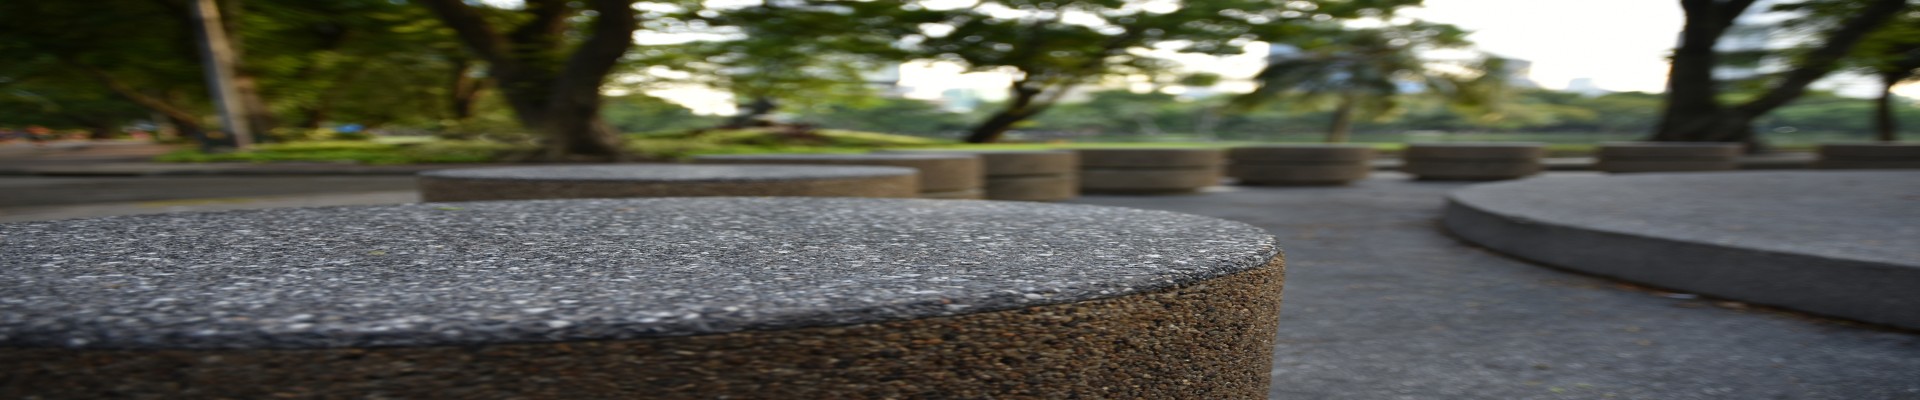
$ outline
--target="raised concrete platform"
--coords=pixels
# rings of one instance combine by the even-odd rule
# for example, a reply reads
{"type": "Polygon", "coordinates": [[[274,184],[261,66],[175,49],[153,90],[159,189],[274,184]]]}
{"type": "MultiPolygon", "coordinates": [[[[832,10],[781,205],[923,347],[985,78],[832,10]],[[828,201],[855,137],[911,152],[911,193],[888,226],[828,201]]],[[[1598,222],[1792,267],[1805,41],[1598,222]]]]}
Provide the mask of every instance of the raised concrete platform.
{"type": "Polygon", "coordinates": [[[1791,172],[1731,172],[1539,179],[1469,187],[1451,193],[1444,223],[1456,236],[1502,252],[1560,267],[1667,288],[1906,328],[1920,328],[1920,172],[1880,171],[1841,172],[1795,171],[1791,172]]]}
{"type": "Polygon", "coordinates": [[[913,197],[917,195],[915,170],[895,167],[798,165],[730,166],[726,165],[595,165],[485,168],[428,171],[420,174],[419,183],[422,199],[426,201],[471,201],[585,198],[751,196],[844,197],[913,197]]]}
{"type": "Polygon", "coordinates": [[[1136,398],[1258,398],[1266,395],[1282,276],[1276,243],[1264,230],[1236,222],[1169,212],[1042,203],[833,198],[662,198],[453,203],[247,211],[0,224],[8,257],[0,257],[0,377],[0,397],[105,397],[242,398],[315,397],[751,398],[773,394],[792,398],[1031,397],[1136,398]]]}

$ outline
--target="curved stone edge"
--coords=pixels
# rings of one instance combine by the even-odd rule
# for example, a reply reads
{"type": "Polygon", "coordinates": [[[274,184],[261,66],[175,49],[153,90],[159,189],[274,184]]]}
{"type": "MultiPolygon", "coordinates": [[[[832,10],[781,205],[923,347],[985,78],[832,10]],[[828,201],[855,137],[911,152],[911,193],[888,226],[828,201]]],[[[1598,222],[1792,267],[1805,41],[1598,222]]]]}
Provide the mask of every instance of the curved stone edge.
{"type": "Polygon", "coordinates": [[[911,198],[919,196],[918,177],[914,174],[843,178],[819,178],[771,181],[711,182],[631,182],[609,181],[544,181],[517,179],[505,180],[421,176],[417,180],[423,202],[437,202],[599,198],[749,196],[852,197],[911,198]]]}
{"type": "Polygon", "coordinates": [[[987,398],[1008,397],[1265,399],[1267,391],[1284,274],[1283,258],[1276,254],[1264,266],[1172,288],[1109,298],[966,315],[843,326],[633,340],[479,346],[303,350],[121,350],[5,349],[10,355],[0,359],[0,397],[86,398],[131,395],[188,398],[358,397],[537,398],[760,398],[774,393],[793,398],[987,398]]]}
{"type": "Polygon", "coordinates": [[[1909,329],[1920,329],[1920,283],[1920,265],[1899,265],[1756,249],[1560,224],[1489,210],[1461,197],[1461,190],[1449,195],[1441,224],[1456,237],[1508,255],[1556,267],[1670,289],[1909,329]]]}

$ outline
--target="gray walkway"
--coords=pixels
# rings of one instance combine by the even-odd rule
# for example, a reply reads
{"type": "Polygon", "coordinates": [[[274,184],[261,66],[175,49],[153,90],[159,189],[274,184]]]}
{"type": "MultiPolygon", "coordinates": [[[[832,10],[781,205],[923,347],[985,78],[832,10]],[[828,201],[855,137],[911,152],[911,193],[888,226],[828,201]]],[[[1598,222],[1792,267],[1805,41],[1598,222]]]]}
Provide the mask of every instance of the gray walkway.
{"type": "Polygon", "coordinates": [[[1643,289],[1523,263],[1464,245],[1442,234],[1436,225],[1445,192],[1462,184],[1410,182],[1392,173],[1377,178],[1346,188],[1231,189],[1202,195],[1158,197],[1086,197],[1076,202],[1180,211],[1239,220],[1266,228],[1279,235],[1289,266],[1274,374],[1275,399],[1920,399],[1920,335],[1865,328],[1838,322],[1643,289]]]}
{"type": "MultiPolygon", "coordinates": [[[[1920,335],[1857,326],[1840,322],[1655,291],[1532,265],[1470,247],[1441,234],[1436,223],[1446,192],[1463,184],[1411,182],[1398,174],[1386,173],[1348,188],[1225,188],[1206,194],[1183,196],[1094,196],[1074,202],[1179,211],[1249,222],[1275,232],[1287,253],[1289,270],[1274,372],[1274,398],[1293,399],[1920,399],[1920,335]]],[[[12,196],[33,186],[17,180],[0,197],[12,196]]],[[[330,187],[357,187],[353,179],[336,177],[330,187]]],[[[145,190],[172,193],[167,185],[151,185],[145,190]]],[[[88,191],[71,191],[68,200],[82,200],[88,191]]],[[[103,193],[113,193],[106,181],[93,181],[103,193]]],[[[302,195],[311,199],[338,199],[336,195],[302,195]]]]}

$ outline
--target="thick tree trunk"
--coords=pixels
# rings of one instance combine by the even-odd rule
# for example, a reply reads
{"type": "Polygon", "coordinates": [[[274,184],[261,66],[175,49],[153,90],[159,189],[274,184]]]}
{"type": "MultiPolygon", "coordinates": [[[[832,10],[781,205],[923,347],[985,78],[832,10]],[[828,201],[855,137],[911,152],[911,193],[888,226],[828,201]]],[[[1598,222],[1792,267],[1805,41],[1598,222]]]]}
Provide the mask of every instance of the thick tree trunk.
{"type": "Polygon", "coordinates": [[[508,34],[502,35],[477,11],[459,0],[423,0],[424,4],[457,33],[470,50],[488,61],[490,72],[520,123],[541,136],[542,156],[556,160],[618,160],[623,154],[620,137],[600,117],[600,88],[606,77],[632,44],[631,32],[639,26],[631,0],[591,0],[584,3],[598,15],[587,31],[587,38],[569,55],[562,53],[567,18],[575,13],[567,0],[528,0],[523,12],[533,17],[508,34]]]}
{"type": "MultiPolygon", "coordinates": [[[[1016,124],[1042,112],[1053,103],[1039,100],[1045,89],[1037,88],[1023,79],[1015,82],[1009,88],[1010,98],[1006,107],[974,127],[965,139],[966,143],[990,143],[997,142],[1016,124]]],[[[1056,89],[1062,93],[1069,88],[1060,88],[1056,89]]],[[[1057,99],[1060,93],[1057,93],[1049,99],[1057,99]]]]}
{"type": "Polygon", "coordinates": [[[452,78],[449,87],[449,111],[451,115],[451,119],[457,122],[465,122],[473,116],[475,104],[487,87],[487,80],[472,76],[471,71],[472,65],[468,59],[462,58],[455,61],[452,78]]]}
{"type": "Polygon", "coordinates": [[[1650,139],[1656,141],[1746,142],[1749,152],[1762,151],[1764,144],[1752,129],[1754,119],[1788,103],[1802,95],[1810,84],[1832,71],[1840,59],[1868,34],[1885,23],[1907,6],[1907,0],[1872,0],[1823,38],[1821,45],[1799,58],[1799,62],[1786,72],[1763,94],[1751,101],[1730,108],[1717,102],[1719,91],[1713,80],[1712,71],[1717,62],[1713,47],[1739,14],[1752,4],[1753,0],[1681,0],[1687,15],[1681,41],[1675,51],[1669,78],[1667,103],[1658,129],[1650,139]]]}
{"type": "Polygon", "coordinates": [[[1016,124],[1027,119],[1031,114],[1025,110],[1011,109],[1005,109],[994,114],[971,130],[969,134],[964,141],[968,143],[993,143],[998,141],[1016,124]]]}
{"type": "Polygon", "coordinates": [[[751,101],[743,105],[740,112],[726,120],[722,127],[726,129],[738,129],[752,126],[761,117],[771,113],[778,108],[778,102],[766,96],[757,96],[751,101]]]}
{"type": "Polygon", "coordinates": [[[1882,74],[1881,90],[1876,99],[1875,118],[1876,140],[1883,142],[1893,142],[1898,141],[1897,127],[1892,100],[1892,89],[1903,76],[1882,74]]]}
{"type": "Polygon", "coordinates": [[[1352,127],[1355,104],[1355,97],[1350,94],[1343,94],[1333,113],[1330,129],[1325,139],[1326,143],[1344,143],[1348,141],[1352,127]]]}

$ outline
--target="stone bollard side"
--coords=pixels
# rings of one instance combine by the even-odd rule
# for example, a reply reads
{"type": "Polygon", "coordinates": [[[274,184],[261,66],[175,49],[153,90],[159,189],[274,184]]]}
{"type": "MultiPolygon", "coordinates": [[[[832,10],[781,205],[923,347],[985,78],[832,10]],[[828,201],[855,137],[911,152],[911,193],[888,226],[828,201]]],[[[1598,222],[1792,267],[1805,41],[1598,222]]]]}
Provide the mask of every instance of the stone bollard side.
{"type": "Polygon", "coordinates": [[[1219,184],[1225,159],[1225,151],[1217,149],[1163,148],[1153,149],[1130,149],[1080,149],[1080,179],[1082,192],[1127,194],[1188,193],[1219,184]]]}
{"type": "Polygon", "coordinates": [[[979,156],[967,154],[741,154],[737,155],[711,155],[694,157],[693,162],[699,164],[788,164],[855,165],[906,167],[918,170],[920,197],[947,199],[980,199],[984,197],[983,184],[984,166],[979,156]]]}
{"type": "Polygon", "coordinates": [[[1078,158],[1075,152],[1068,150],[883,150],[875,153],[882,154],[972,154],[980,157],[984,166],[984,197],[990,200],[1028,201],[1060,201],[1077,197],[1079,193],[1077,174],[1078,158]]]}
{"type": "Polygon", "coordinates": [[[1270,145],[1237,147],[1229,149],[1227,175],[1237,180],[1241,185],[1340,185],[1367,178],[1372,168],[1371,162],[1375,153],[1373,147],[1361,145],[1270,145]]]}
{"type": "Polygon", "coordinates": [[[1920,168],[1920,143],[1866,143],[1844,144],[1823,144],[1817,149],[1819,157],[1815,164],[1815,168],[1826,169],[1911,169],[1920,168]]]}
{"type": "Polygon", "coordinates": [[[1738,158],[1742,147],[1735,143],[1686,143],[1664,142],[1615,142],[1602,144],[1598,149],[1596,166],[1599,170],[1612,173],[1655,172],[1723,171],[1739,169],[1738,158]]]}
{"type": "Polygon", "coordinates": [[[1402,170],[1418,179],[1431,180],[1492,180],[1515,179],[1537,174],[1544,169],[1541,160],[1545,153],[1544,145],[1533,143],[1419,143],[1408,145],[1403,156],[1404,162],[1402,170]]]}

